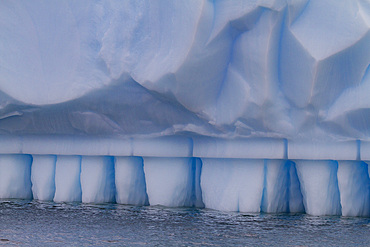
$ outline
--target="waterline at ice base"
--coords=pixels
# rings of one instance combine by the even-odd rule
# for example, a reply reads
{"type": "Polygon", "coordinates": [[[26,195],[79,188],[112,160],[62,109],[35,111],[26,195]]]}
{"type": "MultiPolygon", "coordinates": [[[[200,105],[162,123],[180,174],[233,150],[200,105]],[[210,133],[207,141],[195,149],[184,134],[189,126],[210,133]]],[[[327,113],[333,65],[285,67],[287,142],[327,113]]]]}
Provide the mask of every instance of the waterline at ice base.
{"type": "Polygon", "coordinates": [[[198,207],[226,211],[280,213],[306,213],[312,215],[370,216],[370,0],[339,1],[329,0],[164,1],[0,1],[0,199],[14,198],[61,202],[112,203],[139,205],[160,205],[168,207],[198,207]]]}

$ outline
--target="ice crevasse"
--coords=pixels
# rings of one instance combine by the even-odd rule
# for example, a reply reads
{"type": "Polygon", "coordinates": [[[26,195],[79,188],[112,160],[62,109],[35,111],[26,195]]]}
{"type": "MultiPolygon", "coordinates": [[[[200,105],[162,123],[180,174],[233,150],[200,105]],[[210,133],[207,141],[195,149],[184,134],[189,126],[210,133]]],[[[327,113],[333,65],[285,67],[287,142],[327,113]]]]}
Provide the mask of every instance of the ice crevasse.
{"type": "Polygon", "coordinates": [[[0,1],[0,198],[15,198],[93,203],[115,202],[124,204],[204,207],[219,210],[249,212],[304,212],[314,215],[370,216],[370,180],[369,176],[370,144],[370,0],[336,1],[305,0],[123,1],[0,1]]]}

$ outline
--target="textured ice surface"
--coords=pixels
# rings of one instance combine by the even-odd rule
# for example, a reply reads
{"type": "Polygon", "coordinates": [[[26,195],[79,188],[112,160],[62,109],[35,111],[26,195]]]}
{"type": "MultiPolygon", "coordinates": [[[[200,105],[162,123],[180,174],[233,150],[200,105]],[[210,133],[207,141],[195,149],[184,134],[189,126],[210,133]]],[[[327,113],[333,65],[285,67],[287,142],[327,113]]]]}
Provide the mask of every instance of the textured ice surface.
{"type": "Polygon", "coordinates": [[[345,216],[370,216],[370,181],[369,177],[367,173],[368,168],[368,164],[363,162],[355,161],[340,161],[338,165],[338,182],[340,193],[342,209],[342,214],[345,216]]]}
{"type": "Polygon", "coordinates": [[[314,161],[302,160],[296,162],[297,171],[301,187],[305,209],[307,213],[314,215],[340,215],[341,213],[340,194],[338,186],[338,180],[337,175],[338,167],[338,163],[334,161],[314,161]]]}
{"type": "Polygon", "coordinates": [[[142,205],[148,205],[148,197],[146,191],[146,185],[144,172],[143,167],[143,162],[142,158],[138,157],[116,157],[114,169],[115,175],[116,199],[117,203],[125,204],[142,205]]]}
{"type": "Polygon", "coordinates": [[[55,192],[54,201],[59,202],[80,202],[82,199],[82,195],[80,178],[81,168],[81,156],[58,156],[57,158],[55,176],[55,185],[56,189],[55,192]]]}
{"type": "Polygon", "coordinates": [[[193,181],[192,170],[192,159],[188,158],[144,158],[144,170],[145,174],[148,197],[150,205],[160,205],[177,207],[186,206],[192,206],[193,181]]]}
{"type": "Polygon", "coordinates": [[[32,198],[31,183],[31,170],[32,156],[28,155],[0,155],[0,198],[19,198],[30,199],[32,198]]]}
{"type": "Polygon", "coordinates": [[[260,212],[264,183],[264,160],[225,159],[203,159],[203,163],[201,179],[201,184],[203,199],[205,207],[220,210],[250,212],[260,212]]]}
{"type": "Polygon", "coordinates": [[[45,3],[41,1],[23,2],[1,1],[0,6],[0,130],[4,133],[35,134],[80,134],[84,135],[157,136],[180,134],[231,137],[275,137],[291,139],[369,140],[370,134],[369,120],[370,58],[370,2],[366,0],[342,1],[329,0],[267,1],[163,1],[147,2],[126,0],[122,1],[97,1],[81,2],[69,1],[45,3]]]}
{"type": "Polygon", "coordinates": [[[283,160],[259,160],[237,159],[203,159],[203,166],[201,180],[201,186],[205,207],[214,209],[230,211],[253,212],[259,212],[261,211],[270,213],[287,212],[304,212],[301,190],[294,163],[283,160]]]}
{"type": "Polygon", "coordinates": [[[116,202],[121,204],[142,205],[158,205],[174,207],[198,207],[229,211],[279,213],[298,213],[305,212],[312,215],[337,215],[370,217],[370,180],[368,172],[369,165],[362,161],[297,160],[293,162],[285,159],[246,159],[224,158],[194,158],[111,156],[30,155],[10,154],[6,155],[0,154],[0,199],[12,198],[47,200],[59,202],[73,202],[96,203],[116,202]]]}
{"type": "Polygon", "coordinates": [[[218,158],[252,158],[256,159],[261,158],[269,158],[282,159],[286,158],[286,143],[281,139],[235,139],[231,140],[215,138],[199,137],[193,138],[193,154],[195,157],[218,158]]]}
{"type": "Polygon", "coordinates": [[[32,155],[33,159],[31,169],[31,177],[33,197],[35,199],[47,201],[53,200],[55,192],[55,174],[56,160],[56,156],[50,155],[32,155]]]}
{"type": "Polygon", "coordinates": [[[156,1],[116,0],[83,2],[70,0],[48,2],[36,0],[31,2],[23,1],[0,1],[0,198],[31,198],[54,201],[99,203],[110,202],[139,205],[193,206],[244,212],[304,212],[315,215],[370,216],[369,176],[370,144],[370,0],[338,1],[334,0],[208,1],[156,1]]]}
{"type": "Polygon", "coordinates": [[[114,170],[114,166],[113,157],[105,156],[83,156],[81,162],[81,175],[80,175],[82,195],[82,202],[89,203],[96,202],[94,203],[115,202],[115,189],[114,170]]]}
{"type": "Polygon", "coordinates": [[[304,206],[303,204],[299,181],[294,163],[289,161],[281,160],[266,160],[264,170],[265,168],[264,181],[264,189],[263,198],[261,204],[261,210],[265,212],[271,213],[284,212],[304,212],[304,206]]]}

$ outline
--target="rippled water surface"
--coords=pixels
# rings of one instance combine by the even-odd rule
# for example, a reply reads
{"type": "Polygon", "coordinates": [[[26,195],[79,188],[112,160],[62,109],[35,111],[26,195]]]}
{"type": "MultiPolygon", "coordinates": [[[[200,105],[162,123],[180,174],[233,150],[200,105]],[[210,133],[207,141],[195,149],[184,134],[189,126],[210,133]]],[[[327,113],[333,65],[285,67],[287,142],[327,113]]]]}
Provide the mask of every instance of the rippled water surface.
{"type": "Polygon", "coordinates": [[[181,208],[143,207],[126,206],[114,204],[100,205],[44,203],[33,201],[1,201],[0,206],[0,245],[14,245],[43,246],[47,245],[60,246],[81,246],[85,245],[112,246],[251,246],[267,245],[286,246],[370,246],[370,218],[342,217],[315,217],[302,214],[295,215],[279,214],[262,214],[228,213],[203,209],[181,208]]]}

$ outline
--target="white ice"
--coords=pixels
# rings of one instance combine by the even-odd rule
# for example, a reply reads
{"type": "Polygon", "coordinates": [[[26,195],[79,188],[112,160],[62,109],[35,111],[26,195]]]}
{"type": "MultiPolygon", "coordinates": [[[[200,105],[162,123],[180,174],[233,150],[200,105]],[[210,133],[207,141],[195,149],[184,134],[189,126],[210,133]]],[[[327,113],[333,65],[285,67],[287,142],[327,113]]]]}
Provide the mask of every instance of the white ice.
{"type": "Polygon", "coordinates": [[[115,202],[115,186],[114,165],[114,161],[113,157],[105,156],[82,156],[81,165],[81,173],[80,177],[82,194],[82,202],[87,203],[98,203],[115,202]]]}
{"type": "Polygon", "coordinates": [[[28,155],[0,155],[0,198],[11,198],[30,199],[32,198],[31,183],[31,170],[32,156],[28,155]]]}
{"type": "Polygon", "coordinates": [[[334,161],[315,161],[301,160],[296,162],[296,166],[301,188],[305,210],[308,214],[317,215],[341,215],[340,192],[339,192],[337,175],[338,167],[338,163],[334,161]]]}
{"type": "Polygon", "coordinates": [[[106,1],[35,1],[0,1],[0,198],[15,198],[94,203],[114,202],[137,205],[194,206],[223,210],[253,212],[304,212],[315,215],[369,216],[369,212],[370,102],[370,0],[337,1],[333,0],[209,1],[205,0],[163,1],[110,0],[106,1]]]}
{"type": "Polygon", "coordinates": [[[114,168],[115,176],[116,200],[117,203],[125,204],[142,205],[148,205],[148,197],[146,191],[146,184],[144,172],[143,167],[143,159],[139,157],[115,157],[115,164],[114,168]]]}
{"type": "Polygon", "coordinates": [[[300,186],[299,181],[294,163],[289,161],[283,160],[265,160],[264,189],[263,200],[262,198],[261,207],[262,211],[270,213],[287,212],[295,213],[298,212],[304,212],[304,208],[300,186]]]}
{"type": "MultiPolygon", "coordinates": [[[[317,141],[370,140],[369,111],[370,102],[368,97],[370,72],[370,4],[368,0],[338,1],[334,0],[228,1],[179,1],[138,2],[133,0],[119,1],[95,1],[83,2],[69,1],[45,3],[37,0],[30,2],[15,2],[1,1],[0,6],[0,86],[0,133],[20,134],[69,135],[143,137],[185,135],[229,138],[242,137],[272,137],[298,141],[317,141]]],[[[26,145],[25,149],[40,152],[37,146],[26,145]]]]}
{"type": "Polygon", "coordinates": [[[144,170],[145,174],[148,197],[150,205],[159,205],[177,207],[188,206],[192,206],[192,186],[193,182],[192,171],[192,159],[188,158],[160,158],[144,157],[144,170]]]}
{"type": "Polygon", "coordinates": [[[82,198],[81,184],[80,180],[81,166],[81,156],[57,156],[56,168],[55,173],[55,192],[54,201],[59,202],[81,202],[82,198]]]}
{"type": "Polygon", "coordinates": [[[122,204],[139,205],[157,205],[173,207],[195,207],[229,211],[279,213],[307,213],[313,215],[337,215],[370,217],[370,181],[368,164],[362,161],[338,160],[298,160],[292,161],[284,159],[259,159],[163,157],[106,156],[42,155],[2,154],[0,158],[0,198],[32,199],[60,202],[108,203],[114,202],[122,204]]]}
{"type": "Polygon", "coordinates": [[[55,192],[55,178],[56,160],[56,156],[52,155],[32,155],[33,159],[31,169],[31,177],[33,197],[35,199],[47,201],[53,200],[55,192]]]}
{"type": "Polygon", "coordinates": [[[264,183],[264,160],[232,159],[202,159],[203,163],[201,178],[201,185],[203,200],[206,208],[229,211],[254,212],[260,212],[264,183]]]}
{"type": "Polygon", "coordinates": [[[338,168],[338,183],[340,192],[340,196],[343,216],[357,216],[370,217],[370,181],[369,177],[367,173],[368,169],[368,164],[360,161],[339,161],[338,168]]]}

